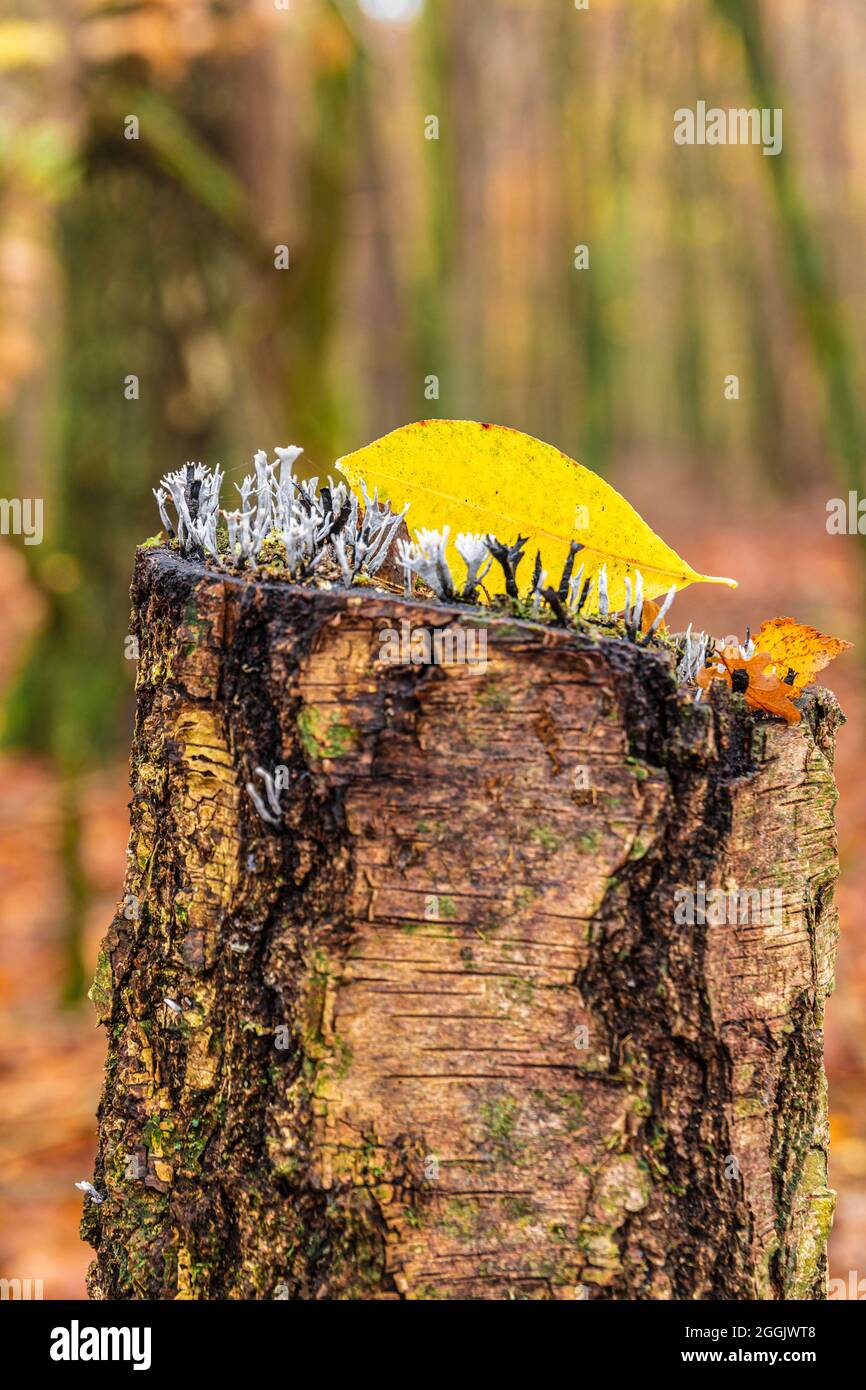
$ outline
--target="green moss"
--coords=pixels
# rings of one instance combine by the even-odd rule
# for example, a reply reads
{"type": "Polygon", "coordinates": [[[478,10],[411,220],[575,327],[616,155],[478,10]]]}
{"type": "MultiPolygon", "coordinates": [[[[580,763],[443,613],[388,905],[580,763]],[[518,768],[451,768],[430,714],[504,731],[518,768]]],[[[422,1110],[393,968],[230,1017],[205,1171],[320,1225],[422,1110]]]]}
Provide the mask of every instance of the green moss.
{"type": "Polygon", "coordinates": [[[159,1120],[155,1117],[151,1116],[146,1121],[142,1133],[142,1142],[151,1150],[155,1149],[161,1152],[164,1139],[163,1130],[159,1120]]]}
{"type": "Polygon", "coordinates": [[[202,1155],[212,1134],[212,1129],[202,1125],[201,1116],[194,1116],[189,1125],[182,1145],[182,1162],[187,1172],[197,1169],[202,1155]]]}
{"type": "Polygon", "coordinates": [[[113,980],[110,959],[101,945],[98,952],[95,974],[88,996],[94,1005],[97,1016],[98,1023],[104,1023],[110,1018],[113,998],[113,980]]]}
{"type": "Polygon", "coordinates": [[[532,842],[540,844],[544,850],[552,852],[559,848],[561,842],[561,838],[548,828],[543,826],[531,827],[530,838],[532,842]]]}
{"type": "Polygon", "coordinates": [[[479,1215],[478,1203],[468,1199],[462,1198],[454,1198],[448,1205],[443,1217],[442,1226],[447,1233],[463,1241],[471,1240],[477,1226],[479,1215]]]}
{"type": "Polygon", "coordinates": [[[610,1157],[596,1178],[591,1213],[583,1222],[578,1237],[579,1247],[586,1251],[589,1261],[581,1276],[584,1281],[606,1285],[621,1267],[621,1255],[615,1236],[630,1214],[642,1210],[648,1203],[651,1193],[650,1175],[646,1164],[630,1155],[624,1154],[610,1157]]]}
{"type": "Polygon", "coordinates": [[[316,760],[321,759],[331,759],[343,756],[357,744],[358,734],[353,727],[342,722],[336,715],[332,714],[329,719],[326,712],[309,704],[301,710],[297,717],[297,725],[302,745],[309,758],[316,760]]]}
{"type": "Polygon", "coordinates": [[[530,1224],[537,1215],[538,1209],[533,1201],[522,1196],[506,1198],[503,1205],[505,1214],[508,1220],[520,1227],[524,1227],[530,1224]]]}
{"type": "Polygon", "coordinates": [[[518,1102],[512,1098],[503,1098],[482,1104],[481,1113],[487,1138],[498,1157],[504,1159],[513,1157],[514,1137],[518,1112],[518,1102]]]}
{"type": "Polygon", "coordinates": [[[423,819],[416,821],[416,832],[423,835],[433,835],[437,842],[444,838],[446,831],[446,826],[444,822],[437,820],[431,822],[423,819]]]}
{"type": "Polygon", "coordinates": [[[734,1103],[734,1114],[738,1117],[748,1118],[747,1117],[763,1115],[766,1113],[766,1108],[761,1098],[757,1097],[738,1097],[734,1103]]]}
{"type": "Polygon", "coordinates": [[[802,1300],[809,1297],[820,1275],[826,1255],[826,1249],[835,1209],[836,1193],[827,1187],[826,1156],[821,1150],[811,1149],[806,1157],[795,1195],[796,1214],[799,1218],[799,1235],[787,1279],[785,1297],[794,1300],[802,1300]]]}
{"type": "Polygon", "coordinates": [[[307,1254],[314,1263],[325,1249],[328,1253],[330,1298],[366,1300],[375,1291],[381,1288],[385,1264],[385,1250],[377,1204],[368,1191],[359,1190],[338,1194],[328,1201],[325,1213],[325,1227],[310,1232],[307,1254]]]}
{"type": "Polygon", "coordinates": [[[533,981],[529,978],[513,976],[508,978],[505,983],[504,990],[506,997],[513,1002],[527,1006],[531,1005],[534,995],[534,988],[533,981]]]}
{"type": "Polygon", "coordinates": [[[347,1074],[352,1064],[353,1054],[351,1047],[346,1039],[336,1035],[334,1042],[334,1059],[332,1063],[332,1074],[339,1079],[343,1079],[347,1074]]]}
{"type": "Polygon", "coordinates": [[[504,711],[510,707],[511,697],[509,690],[489,681],[479,693],[477,697],[479,703],[488,708],[495,711],[504,711]]]}
{"type": "Polygon", "coordinates": [[[582,1127],[584,1120],[584,1099],[582,1093],[574,1091],[564,1093],[562,1097],[566,1127],[572,1132],[582,1127]]]}

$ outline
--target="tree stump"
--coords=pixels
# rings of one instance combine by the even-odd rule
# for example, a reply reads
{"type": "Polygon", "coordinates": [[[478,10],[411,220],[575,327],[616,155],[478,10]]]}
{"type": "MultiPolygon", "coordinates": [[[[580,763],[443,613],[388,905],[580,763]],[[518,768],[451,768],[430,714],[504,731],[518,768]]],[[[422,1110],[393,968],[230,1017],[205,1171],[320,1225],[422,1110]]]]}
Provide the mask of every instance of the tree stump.
{"type": "Polygon", "coordinates": [[[668,650],[360,588],[327,590],[223,574],[156,546],[139,551],[131,597],[139,652],[127,892],[106,938],[91,996],[110,1036],[95,1183],[102,1202],[87,1202],[82,1231],[96,1249],[89,1290],[97,1298],[417,1298],[821,1299],[834,1194],[827,1187],[827,1115],[821,1020],[832,977],[836,936],[833,742],[841,714],[828,692],[811,688],[800,727],[763,719],[721,687],[708,705],[677,689],[668,650]],[[382,661],[383,629],[418,639],[447,625],[483,631],[487,665],[382,661]],[[781,894],[782,911],[756,921],[754,892],[781,894]],[[700,910],[701,895],[728,904],[727,921],[700,910]],[[754,909],[738,920],[737,893],[754,909]]]}

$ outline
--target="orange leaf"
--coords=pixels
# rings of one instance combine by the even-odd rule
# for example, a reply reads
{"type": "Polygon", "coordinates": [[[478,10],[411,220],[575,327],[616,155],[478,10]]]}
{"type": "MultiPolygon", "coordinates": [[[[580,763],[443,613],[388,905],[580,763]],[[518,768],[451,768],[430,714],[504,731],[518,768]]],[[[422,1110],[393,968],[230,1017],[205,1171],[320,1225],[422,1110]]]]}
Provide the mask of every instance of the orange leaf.
{"type": "Polygon", "coordinates": [[[754,638],[756,650],[767,653],[783,681],[789,670],[794,670],[793,689],[798,692],[838,655],[852,646],[850,642],[822,634],[812,627],[800,624],[790,618],[778,618],[764,622],[754,638]]]}
{"type": "Polygon", "coordinates": [[[722,679],[730,688],[743,694],[748,705],[763,712],[780,717],[791,724],[800,722],[801,714],[792,701],[793,689],[770,670],[771,661],[767,651],[760,651],[748,659],[741,658],[737,647],[728,646],[711,665],[697,674],[697,685],[706,691],[714,679],[722,679]]]}
{"type": "MultiPolygon", "coordinates": [[[[645,598],[643,604],[641,619],[641,630],[644,634],[650,629],[660,609],[660,605],[651,599],[645,598]]],[[[667,631],[667,626],[663,618],[656,630],[660,632],[667,631]]]]}

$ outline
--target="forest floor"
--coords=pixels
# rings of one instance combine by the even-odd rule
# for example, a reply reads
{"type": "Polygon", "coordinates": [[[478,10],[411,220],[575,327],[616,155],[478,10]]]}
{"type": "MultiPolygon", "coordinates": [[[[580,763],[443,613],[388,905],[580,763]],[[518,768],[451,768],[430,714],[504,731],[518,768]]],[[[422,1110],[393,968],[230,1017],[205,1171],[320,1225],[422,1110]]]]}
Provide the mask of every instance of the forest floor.
{"type": "MultiPolygon", "coordinates": [[[[656,528],[704,572],[737,576],[739,589],[696,587],[677,598],[671,617],[675,631],[691,621],[718,636],[757,627],[763,618],[792,616],[855,642],[857,649],[838,660],[826,677],[848,716],[837,745],[838,823],[842,874],[837,896],[842,923],[835,992],[829,1002],[825,1040],[832,1122],[831,1184],[840,1194],[831,1242],[831,1278],[866,1277],[866,916],[857,910],[866,892],[866,796],[863,719],[866,696],[866,624],[864,620],[864,568],[856,537],[828,537],[824,524],[826,499],[799,497],[794,504],[759,506],[740,495],[735,479],[724,483],[728,519],[683,477],[659,491],[659,470],[645,461],[618,474],[616,484],[656,528]]],[[[82,1198],[73,1183],[92,1178],[95,1120],[105,1048],[89,1001],[60,1005],[68,967],[67,902],[63,866],[63,786],[50,763],[19,754],[0,754],[0,1154],[0,1275],[44,1280],[44,1297],[61,1299],[85,1297],[84,1274],[92,1253],[77,1236],[82,1198]]],[[[128,799],[126,763],[117,761],[82,782],[80,858],[87,890],[82,946],[88,980],[92,975],[98,945],[115,910],[124,874],[128,799]]],[[[40,617],[39,605],[28,585],[20,555],[5,543],[0,546],[0,692],[6,686],[40,617]]]]}

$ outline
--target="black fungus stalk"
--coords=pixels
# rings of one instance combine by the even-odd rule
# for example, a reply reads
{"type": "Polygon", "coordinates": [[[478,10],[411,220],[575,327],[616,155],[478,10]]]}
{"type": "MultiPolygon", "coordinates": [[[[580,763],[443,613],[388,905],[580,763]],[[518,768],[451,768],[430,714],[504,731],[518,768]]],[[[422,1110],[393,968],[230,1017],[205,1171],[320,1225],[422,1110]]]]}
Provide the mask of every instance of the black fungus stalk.
{"type": "Polygon", "coordinates": [[[584,582],[581,593],[576,606],[576,610],[578,614],[581,612],[588,598],[593,581],[590,575],[584,582]]]}
{"type": "Polygon", "coordinates": [[[541,579],[542,568],[540,551],[537,549],[535,558],[531,588],[532,593],[535,594],[539,588],[541,579]]]}
{"type": "Polygon", "coordinates": [[[489,551],[502,567],[505,579],[506,595],[515,600],[519,600],[520,596],[516,580],[516,571],[523,557],[528,538],[519,536],[512,547],[508,547],[492,536],[487,536],[487,543],[489,551]]]}
{"type": "Polygon", "coordinates": [[[546,587],[542,592],[544,598],[553,612],[558,623],[566,627],[569,621],[567,612],[559,595],[552,587],[546,587]]]}
{"type": "Polygon", "coordinates": [[[557,592],[559,600],[564,604],[568,598],[569,585],[571,580],[576,556],[584,547],[581,543],[571,542],[560,580],[557,592]]]}

